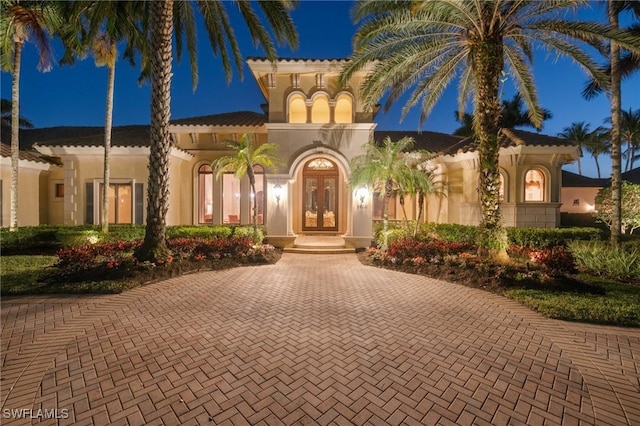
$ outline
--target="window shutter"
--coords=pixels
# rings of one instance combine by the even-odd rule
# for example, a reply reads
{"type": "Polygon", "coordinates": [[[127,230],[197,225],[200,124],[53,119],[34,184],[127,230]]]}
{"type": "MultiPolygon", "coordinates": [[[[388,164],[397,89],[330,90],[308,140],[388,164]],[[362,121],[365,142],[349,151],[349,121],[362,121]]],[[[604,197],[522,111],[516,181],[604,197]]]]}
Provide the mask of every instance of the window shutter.
{"type": "Polygon", "coordinates": [[[85,202],[86,209],[85,214],[85,224],[94,224],[94,187],[93,182],[88,182],[86,184],[86,188],[85,195],[86,193],[85,202]]]}
{"type": "Polygon", "coordinates": [[[143,224],[143,219],[144,209],[143,211],[144,203],[144,188],[143,183],[135,183],[135,211],[134,224],[143,224]]]}

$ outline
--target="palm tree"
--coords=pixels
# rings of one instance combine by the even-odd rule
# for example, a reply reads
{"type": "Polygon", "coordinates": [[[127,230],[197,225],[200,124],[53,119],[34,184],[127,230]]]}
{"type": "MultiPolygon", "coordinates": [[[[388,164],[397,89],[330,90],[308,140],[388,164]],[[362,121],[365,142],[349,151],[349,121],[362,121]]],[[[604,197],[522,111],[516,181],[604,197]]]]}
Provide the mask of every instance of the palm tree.
{"type": "Polygon", "coordinates": [[[271,143],[265,143],[258,145],[254,134],[249,133],[245,133],[240,136],[239,141],[231,141],[227,146],[234,153],[231,155],[224,156],[212,162],[212,168],[216,170],[217,179],[225,173],[233,172],[238,179],[242,179],[246,175],[248,176],[251,189],[251,194],[253,201],[252,215],[254,240],[257,240],[258,235],[257,228],[257,205],[255,167],[260,166],[267,170],[275,170],[279,164],[279,160],[276,154],[278,146],[271,143]]]}
{"type": "MultiPolygon", "coordinates": [[[[186,48],[190,58],[193,84],[197,84],[195,6],[200,11],[214,53],[220,56],[228,82],[232,75],[231,57],[237,70],[241,75],[243,64],[234,31],[225,8],[226,2],[219,0],[209,1],[199,0],[195,2],[167,0],[163,2],[150,2],[148,20],[143,22],[143,28],[149,31],[150,43],[149,62],[143,62],[143,66],[148,65],[151,83],[151,133],[147,206],[147,220],[144,243],[136,253],[138,259],[151,261],[168,256],[169,251],[166,245],[166,228],[165,219],[168,206],[168,195],[169,155],[171,144],[169,130],[172,47],[171,40],[175,32],[179,60],[184,46],[182,38],[186,38],[186,48]]],[[[263,1],[257,2],[278,43],[297,47],[297,34],[289,13],[295,3],[291,0],[263,1]]],[[[253,8],[254,2],[236,1],[254,43],[262,46],[268,59],[275,62],[276,51],[272,37],[260,21],[253,8]]]]}
{"type": "Polygon", "coordinates": [[[625,172],[634,168],[634,163],[638,156],[637,150],[640,150],[640,109],[634,110],[630,109],[627,111],[621,111],[621,138],[627,146],[627,149],[625,153],[626,160],[625,167],[625,172]]]}
{"type": "MultiPolygon", "coordinates": [[[[12,104],[11,100],[5,99],[0,99],[0,103],[1,125],[4,127],[11,127],[12,115],[12,104]]],[[[19,128],[24,129],[30,129],[35,127],[32,122],[24,117],[19,117],[18,121],[19,123],[19,128]]]]}
{"type": "Polygon", "coordinates": [[[591,132],[590,132],[586,140],[583,145],[584,149],[591,154],[594,159],[596,166],[598,178],[601,178],[601,172],[598,160],[599,155],[608,154],[611,152],[612,146],[610,138],[610,129],[600,126],[591,132]]]}
{"type": "Polygon", "coordinates": [[[374,192],[379,192],[382,203],[383,233],[383,249],[387,248],[389,223],[387,206],[395,190],[403,193],[424,190],[430,186],[426,181],[430,176],[412,165],[405,157],[405,153],[411,150],[414,144],[414,139],[410,137],[405,137],[395,142],[387,135],[380,145],[372,141],[364,145],[365,154],[352,159],[351,168],[350,185],[354,188],[365,185],[374,189],[374,192]]]}
{"type": "Polygon", "coordinates": [[[101,227],[104,234],[108,233],[109,223],[110,158],[115,79],[115,67],[117,59],[117,42],[126,42],[125,56],[132,64],[134,59],[134,52],[146,52],[146,39],[138,23],[144,12],[143,4],[139,2],[111,1],[99,1],[83,2],[80,1],[66,4],[64,10],[65,19],[67,23],[61,36],[66,48],[65,56],[60,62],[64,64],[74,64],[75,56],[84,57],[88,49],[92,52],[97,67],[107,66],[108,70],[105,119],[103,180],[101,227]]]}
{"type": "Polygon", "coordinates": [[[578,174],[582,175],[581,162],[580,157],[582,157],[583,147],[589,138],[590,134],[589,127],[590,129],[590,124],[583,122],[574,122],[569,126],[564,128],[562,132],[558,133],[558,137],[560,137],[578,143],[579,148],[580,152],[580,156],[578,159],[578,174]]]}
{"type": "Polygon", "coordinates": [[[49,35],[60,26],[59,6],[58,2],[9,0],[3,3],[0,18],[0,61],[2,69],[12,73],[11,162],[10,217],[10,230],[15,231],[18,227],[18,178],[19,156],[19,130],[20,126],[19,111],[19,95],[21,56],[24,43],[30,40],[35,44],[39,54],[38,70],[45,72],[50,71],[53,57],[51,49],[49,35]]]}
{"type": "MultiPolygon", "coordinates": [[[[542,130],[542,126],[538,127],[531,122],[529,111],[523,109],[523,101],[521,96],[518,92],[511,100],[503,100],[501,104],[501,112],[499,126],[501,128],[531,127],[539,131],[542,130]]],[[[454,131],[454,135],[465,136],[473,136],[473,115],[468,113],[460,115],[460,111],[455,111],[456,120],[463,125],[454,131]]],[[[542,108],[542,120],[543,122],[552,118],[552,114],[548,109],[542,108]]]]}
{"type": "Polygon", "coordinates": [[[354,37],[354,51],[340,78],[345,84],[354,73],[370,65],[371,71],[361,86],[365,108],[372,108],[384,96],[388,94],[385,105],[387,109],[407,91],[413,88],[402,110],[402,118],[416,105],[421,104],[420,124],[427,117],[451,81],[459,78],[459,111],[464,111],[468,98],[473,95],[473,128],[477,141],[479,161],[479,198],[482,214],[480,252],[498,260],[508,260],[506,252],[507,241],[499,205],[498,134],[501,109],[499,97],[502,76],[506,67],[529,112],[529,117],[534,126],[541,126],[543,118],[530,66],[534,47],[541,46],[573,59],[606,86],[606,75],[581,47],[583,41],[597,46],[611,38],[630,50],[640,52],[640,38],[605,25],[567,20],[564,12],[587,3],[582,0],[544,2],[497,0],[455,1],[399,1],[394,2],[360,1],[355,7],[354,16],[363,22],[354,37]]]}
{"type": "MultiPolygon", "coordinates": [[[[621,153],[622,149],[621,130],[621,80],[640,69],[640,54],[625,47],[613,39],[609,45],[609,49],[600,49],[604,55],[608,57],[608,64],[601,69],[609,78],[608,83],[610,87],[605,87],[597,81],[590,80],[583,91],[583,95],[586,99],[590,99],[605,91],[609,94],[611,106],[611,149],[612,171],[611,175],[613,216],[610,227],[611,233],[610,240],[613,246],[620,247],[620,242],[622,215],[622,200],[621,153]]],[[[640,17],[640,2],[634,0],[606,1],[609,25],[617,29],[620,28],[619,17],[624,12],[629,11],[636,17],[640,17]]],[[[636,23],[627,29],[629,33],[634,34],[636,38],[640,38],[640,24],[636,23]]]]}

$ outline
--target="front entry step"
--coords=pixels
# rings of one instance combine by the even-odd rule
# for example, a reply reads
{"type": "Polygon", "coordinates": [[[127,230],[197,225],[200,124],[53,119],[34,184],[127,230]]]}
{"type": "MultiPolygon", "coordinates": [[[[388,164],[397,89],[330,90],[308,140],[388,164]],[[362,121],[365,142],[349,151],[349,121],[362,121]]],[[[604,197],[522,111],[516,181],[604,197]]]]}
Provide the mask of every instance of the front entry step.
{"type": "Polygon", "coordinates": [[[355,253],[355,248],[347,247],[343,238],[336,236],[310,236],[304,235],[296,238],[292,247],[288,247],[284,248],[284,252],[291,253],[316,254],[334,254],[355,253]]]}

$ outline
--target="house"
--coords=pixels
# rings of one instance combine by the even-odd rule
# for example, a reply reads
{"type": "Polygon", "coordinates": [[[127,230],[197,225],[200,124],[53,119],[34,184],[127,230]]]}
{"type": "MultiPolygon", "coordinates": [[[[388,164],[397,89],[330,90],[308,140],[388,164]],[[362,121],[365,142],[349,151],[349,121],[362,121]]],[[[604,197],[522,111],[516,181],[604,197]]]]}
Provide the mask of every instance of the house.
{"type": "MultiPolygon", "coordinates": [[[[216,179],[210,163],[225,154],[226,141],[237,139],[242,133],[253,133],[259,142],[270,142],[277,145],[282,164],[277,171],[257,169],[258,223],[265,225],[270,241],[279,246],[287,246],[300,234],[340,235],[353,246],[369,245],[372,234],[372,221],[379,217],[381,200],[368,190],[349,187],[350,161],[363,153],[363,146],[371,139],[415,137],[416,148],[429,150],[433,155],[428,164],[444,188],[442,194],[429,196],[426,203],[426,221],[474,224],[480,223],[480,208],[478,200],[478,155],[473,139],[432,132],[376,130],[375,111],[363,110],[358,89],[368,70],[356,73],[345,87],[338,85],[338,77],[346,59],[280,59],[275,69],[265,58],[248,58],[247,63],[266,101],[262,112],[243,111],[171,120],[170,128],[174,144],[170,154],[169,209],[166,220],[168,225],[189,224],[248,224],[251,220],[251,198],[248,179],[239,180],[231,173],[216,179]]],[[[560,222],[562,166],[578,159],[578,147],[569,141],[526,131],[503,129],[500,135],[500,177],[504,223],[508,226],[556,227],[560,222]]],[[[35,154],[56,159],[43,174],[40,223],[61,224],[96,224],[100,221],[103,149],[101,128],[62,128],[37,129],[37,134],[24,133],[35,154]]],[[[112,223],[143,223],[146,210],[147,165],[149,150],[149,126],[122,126],[113,128],[111,157],[110,206],[109,218],[112,223]]],[[[396,199],[391,199],[390,211],[394,219],[417,217],[416,200],[407,200],[403,210],[396,199]]],[[[8,181],[3,158],[3,194],[2,215],[7,216],[8,181]]],[[[20,208],[21,225],[34,224],[34,219],[22,220],[27,213],[20,208]]],[[[34,197],[35,191],[20,190],[21,197],[34,197]]]]}
{"type": "MultiPolygon", "coordinates": [[[[611,178],[593,178],[562,170],[561,223],[564,226],[598,226],[598,223],[593,214],[595,210],[595,199],[601,188],[610,186],[611,178]]],[[[640,184],[640,168],[636,168],[621,174],[621,180],[636,184],[640,184]]]]}

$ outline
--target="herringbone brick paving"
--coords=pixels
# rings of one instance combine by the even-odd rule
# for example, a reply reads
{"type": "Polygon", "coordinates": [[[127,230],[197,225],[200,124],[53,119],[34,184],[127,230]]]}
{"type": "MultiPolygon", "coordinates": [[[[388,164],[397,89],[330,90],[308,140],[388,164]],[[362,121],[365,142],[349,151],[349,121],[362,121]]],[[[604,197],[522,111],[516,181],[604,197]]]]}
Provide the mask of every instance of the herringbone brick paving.
{"type": "Polygon", "coordinates": [[[2,409],[67,409],[68,419],[3,419],[2,424],[157,425],[191,424],[198,425],[386,424],[459,425],[640,425],[640,330],[573,324],[546,319],[507,299],[454,284],[360,265],[355,255],[285,255],[276,265],[194,274],[143,287],[118,296],[7,298],[2,301],[2,409]]]}

